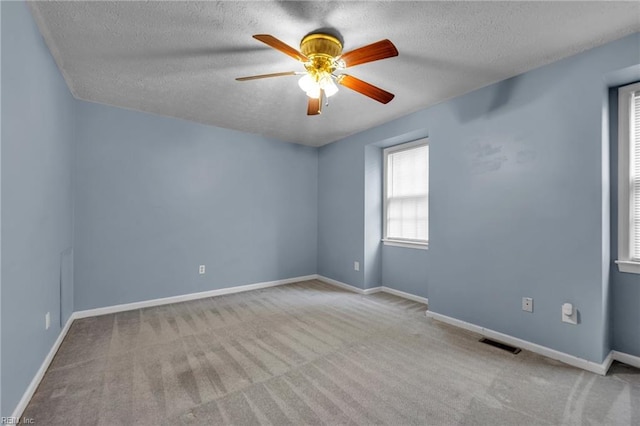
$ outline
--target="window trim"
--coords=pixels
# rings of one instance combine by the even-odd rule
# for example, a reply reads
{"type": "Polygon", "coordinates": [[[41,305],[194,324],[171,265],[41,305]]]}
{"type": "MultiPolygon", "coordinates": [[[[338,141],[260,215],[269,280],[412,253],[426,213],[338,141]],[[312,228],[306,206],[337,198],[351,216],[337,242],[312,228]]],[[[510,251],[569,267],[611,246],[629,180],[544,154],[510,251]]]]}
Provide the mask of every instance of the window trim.
{"type": "Polygon", "coordinates": [[[631,258],[631,248],[632,240],[631,235],[633,214],[632,210],[630,181],[631,165],[631,137],[630,120],[632,95],[640,90],[640,82],[618,88],[618,258],[615,262],[620,272],[640,274],[640,260],[631,258]]]}
{"type": "MultiPolygon", "coordinates": [[[[429,245],[429,240],[421,240],[394,238],[387,238],[387,180],[388,156],[391,154],[423,146],[427,146],[429,145],[427,137],[403,143],[386,148],[383,151],[383,210],[382,214],[383,230],[383,236],[382,241],[384,245],[391,246],[427,250],[429,245]]],[[[427,221],[427,227],[429,225],[427,221]]],[[[427,171],[429,172],[429,167],[427,171]]]]}

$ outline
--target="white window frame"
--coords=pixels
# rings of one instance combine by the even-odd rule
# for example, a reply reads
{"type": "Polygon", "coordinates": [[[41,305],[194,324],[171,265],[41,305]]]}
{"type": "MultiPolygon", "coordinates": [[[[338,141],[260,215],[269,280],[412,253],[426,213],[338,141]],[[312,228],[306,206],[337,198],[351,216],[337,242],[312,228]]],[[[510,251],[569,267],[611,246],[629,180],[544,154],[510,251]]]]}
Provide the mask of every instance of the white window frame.
{"type": "MultiPolygon", "coordinates": [[[[424,138],[394,146],[383,149],[383,236],[382,241],[384,245],[410,248],[427,250],[430,242],[426,240],[400,239],[396,238],[387,238],[387,184],[388,178],[387,174],[388,170],[388,157],[390,154],[399,152],[424,146],[428,146],[428,138],[424,138]]],[[[427,165],[427,169],[429,172],[429,165],[427,165]]],[[[428,230],[429,223],[427,223],[427,228],[428,230]]]]}
{"type": "Polygon", "coordinates": [[[632,124],[630,120],[632,112],[632,96],[640,90],[640,82],[618,88],[618,216],[618,258],[615,262],[618,266],[620,272],[640,274],[640,253],[632,255],[632,237],[634,213],[631,208],[634,204],[632,199],[631,180],[632,167],[631,165],[633,144],[632,137],[632,124]]]}

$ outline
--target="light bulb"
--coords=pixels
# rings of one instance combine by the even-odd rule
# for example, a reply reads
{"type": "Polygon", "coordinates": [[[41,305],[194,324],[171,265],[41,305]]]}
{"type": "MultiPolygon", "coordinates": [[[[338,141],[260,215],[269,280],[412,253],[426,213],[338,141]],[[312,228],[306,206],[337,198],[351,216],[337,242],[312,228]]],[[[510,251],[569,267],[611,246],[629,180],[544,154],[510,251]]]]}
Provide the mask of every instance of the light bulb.
{"type": "Polygon", "coordinates": [[[316,84],[310,90],[306,91],[307,96],[314,99],[318,99],[319,98],[321,93],[320,90],[320,86],[316,84]]]}
{"type": "Polygon", "coordinates": [[[322,90],[324,90],[326,96],[328,97],[332,96],[338,92],[338,88],[336,84],[334,82],[330,75],[327,75],[321,79],[319,83],[322,90]]]}
{"type": "Polygon", "coordinates": [[[314,80],[309,74],[305,74],[300,78],[298,83],[300,88],[304,91],[307,92],[313,89],[317,84],[314,80]]]}

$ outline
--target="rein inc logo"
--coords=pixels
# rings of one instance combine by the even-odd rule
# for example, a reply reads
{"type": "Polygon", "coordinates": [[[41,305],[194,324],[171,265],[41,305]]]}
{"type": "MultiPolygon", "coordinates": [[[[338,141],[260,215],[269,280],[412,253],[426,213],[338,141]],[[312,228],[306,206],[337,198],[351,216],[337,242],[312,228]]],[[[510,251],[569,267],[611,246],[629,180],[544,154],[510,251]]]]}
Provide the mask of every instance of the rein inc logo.
{"type": "Polygon", "coordinates": [[[35,422],[33,418],[29,418],[25,417],[22,418],[18,417],[0,417],[0,424],[3,425],[7,425],[28,424],[35,424],[35,422]]]}

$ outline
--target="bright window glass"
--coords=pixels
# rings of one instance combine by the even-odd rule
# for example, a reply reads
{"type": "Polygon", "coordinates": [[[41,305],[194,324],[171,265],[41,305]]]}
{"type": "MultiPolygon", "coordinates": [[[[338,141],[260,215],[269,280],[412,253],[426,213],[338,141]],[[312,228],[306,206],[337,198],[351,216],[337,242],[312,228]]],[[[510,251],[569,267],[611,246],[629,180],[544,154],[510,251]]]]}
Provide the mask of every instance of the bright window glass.
{"type": "Polygon", "coordinates": [[[403,242],[428,243],[428,210],[429,181],[428,174],[429,148],[424,138],[423,140],[388,148],[384,151],[385,161],[385,186],[384,239],[403,242]]]}
{"type": "Polygon", "coordinates": [[[619,116],[618,167],[619,186],[618,191],[618,267],[623,272],[640,273],[640,82],[619,88],[618,93],[619,100],[618,111],[619,116]]]}

